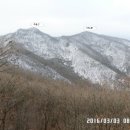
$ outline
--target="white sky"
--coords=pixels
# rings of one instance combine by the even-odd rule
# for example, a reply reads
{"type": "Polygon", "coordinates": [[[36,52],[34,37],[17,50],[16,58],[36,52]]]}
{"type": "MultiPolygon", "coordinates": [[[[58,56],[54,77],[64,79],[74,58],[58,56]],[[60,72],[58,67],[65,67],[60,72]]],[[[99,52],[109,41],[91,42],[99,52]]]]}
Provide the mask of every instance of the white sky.
{"type": "Polygon", "coordinates": [[[15,31],[20,28],[28,28],[32,26],[33,22],[40,22],[42,26],[38,27],[44,32],[49,34],[53,36],[68,35],[69,35],[82,32],[82,31],[86,31],[86,26],[92,26],[94,27],[93,32],[109,35],[125,38],[130,39],[130,0],[1,0],[0,3],[0,35],[15,31]]]}

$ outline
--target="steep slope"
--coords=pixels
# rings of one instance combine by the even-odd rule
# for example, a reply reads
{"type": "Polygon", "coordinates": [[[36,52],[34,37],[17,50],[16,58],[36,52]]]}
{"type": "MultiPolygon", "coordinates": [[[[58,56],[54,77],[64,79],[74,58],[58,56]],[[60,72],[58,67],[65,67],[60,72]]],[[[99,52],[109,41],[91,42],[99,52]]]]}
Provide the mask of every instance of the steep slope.
{"type": "Polygon", "coordinates": [[[88,79],[94,83],[98,83],[102,84],[107,83],[112,85],[112,86],[116,84],[118,86],[120,81],[120,77],[125,77],[130,75],[130,41],[122,39],[96,34],[88,32],[85,32],[72,36],[52,37],[46,34],[35,28],[25,29],[21,29],[14,33],[3,36],[0,37],[0,41],[1,45],[6,46],[9,42],[15,43],[15,46],[19,51],[17,63],[24,69],[28,69],[34,72],[41,73],[42,75],[50,77],[56,79],[62,79],[71,82],[75,82],[82,79],[88,79]]]}

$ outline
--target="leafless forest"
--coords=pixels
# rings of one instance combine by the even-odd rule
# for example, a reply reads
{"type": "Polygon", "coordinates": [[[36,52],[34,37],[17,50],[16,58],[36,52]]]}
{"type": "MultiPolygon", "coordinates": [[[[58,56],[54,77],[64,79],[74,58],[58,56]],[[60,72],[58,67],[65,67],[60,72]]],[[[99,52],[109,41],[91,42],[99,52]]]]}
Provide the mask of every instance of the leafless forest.
{"type": "MultiPolygon", "coordinates": [[[[104,88],[94,87],[89,83],[80,83],[77,85],[72,84],[68,84],[62,81],[55,81],[41,77],[37,75],[21,70],[15,69],[11,69],[6,63],[5,57],[7,56],[7,51],[1,50],[0,69],[1,70],[0,75],[0,130],[130,130],[130,124],[106,124],[108,125],[102,124],[86,124],[86,117],[96,117],[100,118],[107,117],[117,117],[121,118],[126,117],[130,117],[130,95],[129,91],[123,90],[111,90],[104,86],[104,88]]],[[[129,87],[129,83],[127,81],[127,87],[129,87]]]]}

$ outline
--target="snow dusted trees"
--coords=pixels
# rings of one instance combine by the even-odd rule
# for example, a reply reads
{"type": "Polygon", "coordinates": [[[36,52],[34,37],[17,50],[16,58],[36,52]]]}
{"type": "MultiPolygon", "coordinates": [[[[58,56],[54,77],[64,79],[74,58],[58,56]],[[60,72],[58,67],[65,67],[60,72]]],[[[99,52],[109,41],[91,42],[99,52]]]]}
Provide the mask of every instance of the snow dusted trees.
{"type": "Polygon", "coordinates": [[[17,51],[14,46],[15,43],[12,41],[10,41],[6,44],[8,45],[2,46],[4,45],[0,44],[0,72],[2,72],[8,69],[9,69],[10,65],[10,63],[16,64],[15,63],[17,58],[16,57],[15,55],[14,57],[14,51],[16,56],[17,55],[17,51]]]}

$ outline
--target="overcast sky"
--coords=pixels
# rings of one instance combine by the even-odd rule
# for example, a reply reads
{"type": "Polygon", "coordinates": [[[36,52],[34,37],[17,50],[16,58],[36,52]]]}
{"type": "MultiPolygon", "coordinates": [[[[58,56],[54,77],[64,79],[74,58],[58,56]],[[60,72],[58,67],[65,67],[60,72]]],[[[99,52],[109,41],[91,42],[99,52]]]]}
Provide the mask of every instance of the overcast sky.
{"type": "Polygon", "coordinates": [[[20,28],[27,28],[32,27],[33,22],[40,22],[41,24],[39,28],[40,29],[44,32],[49,34],[53,36],[69,35],[82,32],[83,31],[87,31],[86,26],[93,26],[94,28],[92,31],[97,33],[115,36],[130,39],[130,0],[5,0],[1,0],[0,3],[0,34],[2,35],[11,32],[15,31],[20,28]]]}

